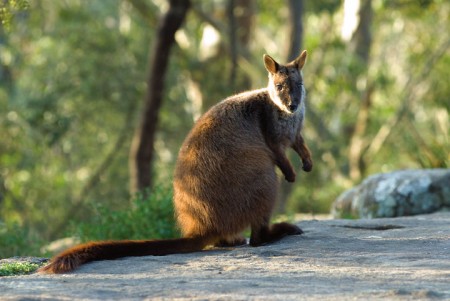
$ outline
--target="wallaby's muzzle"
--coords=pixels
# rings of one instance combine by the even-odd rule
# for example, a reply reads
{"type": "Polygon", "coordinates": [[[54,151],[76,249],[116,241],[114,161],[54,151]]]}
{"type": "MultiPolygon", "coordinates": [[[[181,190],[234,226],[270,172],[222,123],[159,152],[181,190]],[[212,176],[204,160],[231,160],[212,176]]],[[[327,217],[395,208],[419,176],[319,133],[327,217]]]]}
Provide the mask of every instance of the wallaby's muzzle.
{"type": "Polygon", "coordinates": [[[297,104],[292,104],[290,105],[289,106],[289,110],[293,113],[297,110],[298,106],[297,104]]]}

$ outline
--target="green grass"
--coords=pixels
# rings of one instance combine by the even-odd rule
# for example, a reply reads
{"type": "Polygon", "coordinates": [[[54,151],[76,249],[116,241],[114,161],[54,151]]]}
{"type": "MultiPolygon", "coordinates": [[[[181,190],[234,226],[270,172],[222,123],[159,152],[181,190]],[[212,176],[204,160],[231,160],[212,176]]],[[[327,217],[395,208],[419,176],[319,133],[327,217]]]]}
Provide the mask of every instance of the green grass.
{"type": "Polygon", "coordinates": [[[36,271],[41,265],[33,263],[21,262],[17,262],[13,263],[5,263],[0,265],[0,277],[5,276],[10,276],[25,275],[30,274],[36,271]]]}

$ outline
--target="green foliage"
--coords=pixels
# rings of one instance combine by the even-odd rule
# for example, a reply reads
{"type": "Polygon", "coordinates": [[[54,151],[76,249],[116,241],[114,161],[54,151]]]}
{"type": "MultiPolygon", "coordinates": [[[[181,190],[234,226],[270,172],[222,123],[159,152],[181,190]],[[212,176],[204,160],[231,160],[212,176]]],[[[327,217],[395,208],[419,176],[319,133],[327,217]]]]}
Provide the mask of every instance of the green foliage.
{"type": "Polygon", "coordinates": [[[344,219],[353,220],[358,219],[358,216],[355,215],[349,212],[344,212],[346,213],[342,213],[339,217],[339,218],[344,219]]]}
{"type": "Polygon", "coordinates": [[[308,10],[318,14],[324,12],[333,13],[337,11],[340,7],[341,3],[341,1],[337,0],[324,0],[320,1],[305,1],[305,4],[308,10]]]}
{"type": "Polygon", "coordinates": [[[13,25],[15,29],[6,35],[0,35],[0,97],[0,110],[0,129],[2,136],[0,147],[0,192],[3,198],[0,210],[0,220],[16,221],[24,225],[29,225],[46,240],[57,238],[66,230],[68,216],[78,220],[90,217],[89,204],[98,199],[108,199],[113,206],[123,206],[120,201],[129,197],[128,186],[127,158],[135,123],[134,118],[144,91],[145,68],[140,65],[148,57],[149,35],[130,17],[129,27],[120,28],[120,14],[127,16],[127,10],[120,5],[121,1],[109,1],[99,6],[97,1],[90,1],[83,4],[42,1],[38,6],[36,2],[30,2],[29,17],[13,25]]]}
{"type": "Polygon", "coordinates": [[[5,0],[0,2],[0,24],[6,28],[8,30],[10,30],[11,23],[15,15],[28,9],[29,8],[29,4],[28,0],[5,0]]]}
{"type": "Polygon", "coordinates": [[[40,247],[42,246],[43,242],[36,233],[31,231],[28,227],[24,226],[20,226],[19,224],[14,222],[6,223],[0,223],[0,258],[6,258],[14,256],[36,256],[40,255],[40,247]]]}
{"type": "MultiPolygon", "coordinates": [[[[68,234],[82,236],[84,240],[115,238],[154,238],[175,236],[170,194],[157,191],[148,198],[138,196],[130,204],[128,186],[128,158],[135,128],[140,121],[145,92],[150,45],[155,41],[156,23],[162,12],[162,2],[113,0],[105,1],[0,0],[2,19],[9,28],[0,27],[0,222],[0,256],[39,254],[39,245],[68,234]]],[[[305,1],[303,46],[310,53],[304,70],[307,93],[307,109],[304,136],[313,153],[314,168],[311,173],[301,172],[295,154],[290,153],[298,172],[298,182],[289,186],[287,210],[291,212],[327,212],[334,198],[369,174],[404,168],[420,168],[449,167],[449,92],[448,73],[450,69],[449,42],[449,20],[450,2],[441,0],[410,1],[406,0],[373,1],[372,40],[369,62],[364,62],[353,54],[353,42],[343,39],[340,33],[343,15],[342,0],[305,1]],[[350,150],[362,100],[368,86],[373,88],[365,131],[360,138],[362,156],[360,164],[361,178],[352,178],[349,173],[350,150]],[[374,140],[384,131],[389,132],[379,149],[373,147],[374,140]]],[[[269,53],[283,63],[289,44],[289,1],[271,0],[254,1],[251,38],[248,45],[239,45],[235,81],[230,80],[231,62],[226,0],[195,1],[182,29],[178,31],[165,80],[164,99],[159,119],[152,173],[159,182],[170,183],[179,147],[198,115],[227,96],[248,88],[262,88],[268,79],[261,60],[262,53],[269,53]],[[216,22],[217,45],[205,46],[206,30],[212,28],[208,18],[216,22]]]]}
{"type": "Polygon", "coordinates": [[[20,262],[16,263],[9,263],[1,264],[0,267],[0,277],[5,276],[13,276],[30,274],[36,271],[40,266],[40,265],[33,263],[20,262]]]}
{"type": "Polygon", "coordinates": [[[142,193],[138,193],[132,202],[128,209],[115,210],[107,206],[98,204],[94,206],[95,214],[92,220],[78,224],[72,223],[72,230],[70,233],[80,238],[84,242],[93,240],[128,239],[153,239],[172,238],[177,236],[172,201],[172,193],[170,189],[157,187],[146,196],[142,193]]]}

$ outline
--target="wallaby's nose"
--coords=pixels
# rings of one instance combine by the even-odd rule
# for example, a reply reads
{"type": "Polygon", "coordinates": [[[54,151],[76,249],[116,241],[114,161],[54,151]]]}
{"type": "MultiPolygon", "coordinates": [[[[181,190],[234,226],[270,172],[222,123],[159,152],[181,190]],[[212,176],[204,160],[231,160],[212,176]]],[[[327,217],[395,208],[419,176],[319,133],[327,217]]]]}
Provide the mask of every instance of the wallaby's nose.
{"type": "Polygon", "coordinates": [[[296,104],[293,104],[289,105],[289,108],[291,112],[295,112],[298,107],[298,105],[296,104]]]}

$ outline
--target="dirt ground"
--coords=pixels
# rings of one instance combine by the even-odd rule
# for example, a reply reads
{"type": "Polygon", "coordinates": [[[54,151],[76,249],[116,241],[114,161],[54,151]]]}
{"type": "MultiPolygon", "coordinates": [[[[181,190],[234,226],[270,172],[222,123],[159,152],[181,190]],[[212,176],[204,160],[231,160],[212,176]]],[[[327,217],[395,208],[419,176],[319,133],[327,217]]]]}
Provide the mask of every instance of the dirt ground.
{"type": "Polygon", "coordinates": [[[450,212],[391,219],[357,220],[305,220],[297,223],[305,232],[303,236],[288,237],[274,244],[256,248],[247,246],[230,249],[210,250],[192,254],[131,258],[87,264],[72,274],[62,275],[34,275],[0,278],[0,300],[224,300],[428,300],[450,300],[450,212]]]}

